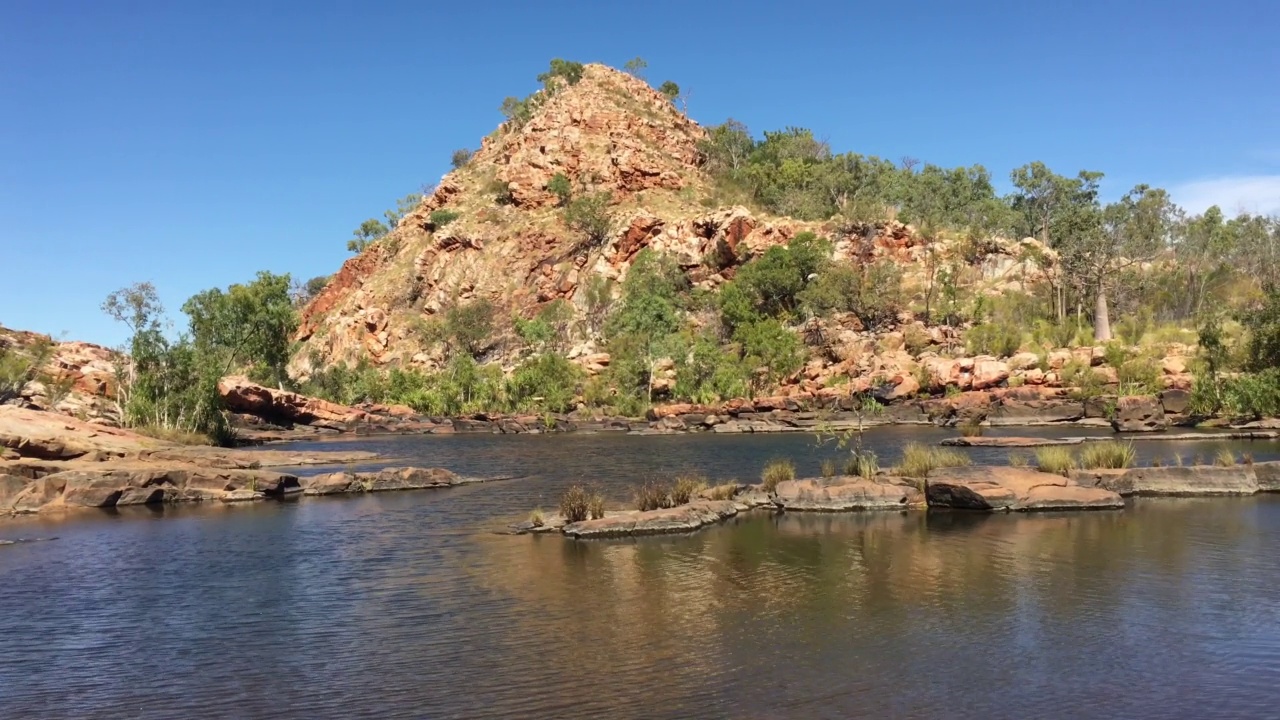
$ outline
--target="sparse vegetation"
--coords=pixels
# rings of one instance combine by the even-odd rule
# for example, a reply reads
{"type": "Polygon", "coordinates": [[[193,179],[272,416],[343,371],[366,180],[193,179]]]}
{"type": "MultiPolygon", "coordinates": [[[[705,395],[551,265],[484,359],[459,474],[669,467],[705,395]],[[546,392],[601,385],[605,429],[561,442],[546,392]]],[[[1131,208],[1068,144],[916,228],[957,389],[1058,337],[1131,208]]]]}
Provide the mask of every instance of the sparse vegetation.
{"type": "Polygon", "coordinates": [[[1086,443],[1079,454],[1079,467],[1089,470],[1098,469],[1121,469],[1133,466],[1136,459],[1136,449],[1131,442],[1106,441],[1086,443]]]}
{"type": "Polygon", "coordinates": [[[837,474],[838,470],[836,460],[829,458],[823,460],[820,466],[820,476],[827,479],[834,478],[837,474]]]}
{"type": "Polygon", "coordinates": [[[584,486],[575,484],[571,486],[562,494],[559,505],[561,514],[567,523],[579,522],[588,519],[591,510],[592,494],[584,486]]]}
{"type": "Polygon", "coordinates": [[[943,468],[968,466],[972,463],[971,458],[962,451],[948,448],[932,447],[916,442],[909,442],[903,449],[901,459],[892,472],[905,477],[917,479],[925,479],[935,470],[943,468]]]}
{"type": "Polygon", "coordinates": [[[1049,446],[1036,449],[1034,453],[1037,471],[1066,476],[1076,467],[1076,461],[1073,455],[1067,448],[1059,446],[1049,446]]]}
{"type": "Polygon", "coordinates": [[[1008,462],[1011,467],[1018,468],[1026,468],[1029,464],[1029,459],[1026,453],[1018,451],[1011,451],[1008,455],[1008,462]]]}
{"type": "Polygon", "coordinates": [[[844,468],[845,474],[865,479],[873,479],[879,471],[878,457],[870,450],[864,449],[853,453],[844,468]]]}
{"type": "Polygon", "coordinates": [[[635,505],[638,510],[646,511],[672,507],[672,498],[668,486],[656,480],[649,480],[641,484],[635,492],[635,505]]]}
{"type": "Polygon", "coordinates": [[[429,220],[432,226],[438,230],[443,228],[456,220],[461,216],[458,212],[447,209],[438,209],[430,213],[429,220]]]}
{"type": "Polygon", "coordinates": [[[473,150],[466,148],[454,150],[451,156],[451,166],[456,170],[464,167],[469,164],[474,154],[473,150]]]}
{"type": "Polygon", "coordinates": [[[1224,447],[1219,450],[1215,457],[1215,465],[1222,467],[1231,467],[1237,465],[1237,460],[1234,452],[1229,448],[1224,447]]]}
{"type": "Polygon", "coordinates": [[[706,488],[708,484],[705,477],[697,474],[686,473],[677,477],[671,486],[670,497],[673,505],[682,505],[688,503],[700,492],[706,488]]]}
{"type": "Polygon", "coordinates": [[[528,522],[534,527],[543,527],[545,524],[545,518],[543,510],[540,508],[536,508],[529,513],[528,522]]]}
{"type": "Polygon", "coordinates": [[[962,437],[979,437],[983,435],[984,429],[980,421],[970,418],[956,425],[956,426],[962,437]]]}
{"type": "Polygon", "coordinates": [[[776,459],[769,462],[762,472],[762,487],[765,491],[770,493],[774,492],[780,483],[794,480],[796,475],[794,463],[787,459],[776,459]]]}

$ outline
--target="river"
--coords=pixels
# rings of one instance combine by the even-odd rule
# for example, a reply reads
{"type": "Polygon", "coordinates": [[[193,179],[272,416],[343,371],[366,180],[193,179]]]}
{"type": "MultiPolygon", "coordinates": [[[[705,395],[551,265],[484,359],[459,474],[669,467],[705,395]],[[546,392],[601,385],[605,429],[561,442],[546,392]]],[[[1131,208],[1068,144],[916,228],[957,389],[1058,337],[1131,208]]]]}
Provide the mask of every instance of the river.
{"type": "MultiPolygon", "coordinates": [[[[1123,512],[992,516],[952,513],[820,515],[750,513],[690,536],[599,542],[499,534],[537,504],[550,509],[567,483],[593,482],[618,501],[639,480],[695,467],[715,479],[754,479],[769,457],[790,456],[808,473],[831,453],[808,436],[583,436],[396,437],[324,446],[378,449],[402,464],[441,465],[465,474],[520,478],[450,489],[227,507],[174,507],[0,520],[0,539],[55,538],[0,547],[0,717],[6,718],[926,718],[1255,718],[1280,716],[1280,497],[1136,500],[1123,512]]],[[[884,427],[867,435],[887,463],[906,440],[936,441],[951,431],[884,427]]],[[[1217,443],[1139,443],[1143,458],[1213,456],[1217,443]]],[[[1280,457],[1280,445],[1236,443],[1260,460],[1280,457]]],[[[972,450],[978,463],[1003,460],[1004,450],[972,450]]]]}

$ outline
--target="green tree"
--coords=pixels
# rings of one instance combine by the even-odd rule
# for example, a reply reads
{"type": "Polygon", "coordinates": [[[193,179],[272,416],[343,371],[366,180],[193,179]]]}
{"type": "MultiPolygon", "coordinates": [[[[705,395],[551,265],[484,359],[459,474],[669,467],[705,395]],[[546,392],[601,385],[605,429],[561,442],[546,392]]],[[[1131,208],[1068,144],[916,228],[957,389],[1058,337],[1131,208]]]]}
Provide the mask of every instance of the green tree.
{"type": "Polygon", "coordinates": [[[1138,185],[1119,201],[1108,205],[1103,211],[1099,231],[1082,233],[1067,248],[1066,263],[1082,272],[1095,297],[1094,328],[1096,341],[1112,340],[1107,292],[1117,276],[1128,267],[1148,261],[1167,247],[1177,219],[1177,209],[1164,190],[1138,185]]]}
{"type": "Polygon", "coordinates": [[[562,83],[569,85],[573,85],[580,81],[585,71],[584,64],[557,58],[550,61],[549,71],[538,75],[537,80],[543,84],[545,90],[553,92],[562,83]]]}
{"type": "Polygon", "coordinates": [[[163,308],[152,283],[137,283],[109,294],[101,307],[107,315],[127,326],[131,333],[116,366],[116,400],[123,426],[205,434],[217,443],[228,444],[233,438],[217,387],[221,374],[217,363],[196,352],[193,344],[185,335],[172,340],[163,333],[163,308]]]}
{"type": "Polygon", "coordinates": [[[462,148],[454,151],[451,156],[451,166],[456,170],[466,166],[471,160],[474,155],[474,151],[468,148],[462,148]]]}
{"type": "Polygon", "coordinates": [[[568,204],[572,196],[572,186],[568,177],[563,172],[557,172],[550,180],[547,185],[547,190],[556,196],[558,200],[558,204],[562,207],[568,204]]]}
{"type": "Polygon", "coordinates": [[[189,316],[191,336],[196,352],[220,366],[222,375],[238,368],[248,369],[255,379],[271,383],[283,389],[288,379],[285,368],[289,358],[290,339],[297,326],[297,314],[289,296],[290,276],[261,271],[251,283],[231,285],[226,291],[215,288],[193,295],[183,306],[183,312],[189,316]]]}
{"type": "Polygon", "coordinates": [[[362,223],[353,233],[353,238],[347,242],[347,250],[358,254],[362,253],[373,243],[385,236],[389,231],[387,226],[375,218],[370,218],[362,223]]]}
{"type": "Polygon", "coordinates": [[[445,313],[444,330],[453,347],[461,350],[469,357],[478,357],[489,349],[494,329],[494,308],[489,300],[482,298],[465,303],[457,304],[445,313]]]}
{"type": "Polygon", "coordinates": [[[681,94],[681,89],[679,85],[672,81],[668,80],[663,82],[659,88],[659,92],[663,95],[670,101],[674,102],[681,94]]]}
{"type": "Polygon", "coordinates": [[[624,63],[623,68],[626,73],[638,78],[643,79],[644,71],[648,66],[647,61],[638,56],[624,63]]]}
{"type": "Polygon", "coordinates": [[[609,210],[609,205],[612,198],[608,190],[572,198],[564,207],[564,220],[571,229],[580,233],[583,237],[584,244],[590,247],[598,247],[608,240],[612,222],[612,216],[609,210]]]}

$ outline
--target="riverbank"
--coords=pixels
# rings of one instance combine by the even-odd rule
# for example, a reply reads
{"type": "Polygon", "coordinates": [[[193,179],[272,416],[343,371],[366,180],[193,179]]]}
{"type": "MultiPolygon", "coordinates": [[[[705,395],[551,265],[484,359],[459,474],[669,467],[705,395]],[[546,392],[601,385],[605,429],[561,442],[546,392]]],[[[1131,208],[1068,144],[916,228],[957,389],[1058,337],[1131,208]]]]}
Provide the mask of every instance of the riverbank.
{"type": "Polygon", "coordinates": [[[485,478],[464,477],[440,468],[399,467],[364,473],[344,472],[305,476],[289,472],[289,468],[352,465],[389,459],[368,451],[232,449],[176,445],[120,429],[101,426],[50,413],[0,405],[0,516],[51,512],[74,509],[203,502],[234,503],[312,495],[348,494],[449,487],[481,481],[485,478]]]}

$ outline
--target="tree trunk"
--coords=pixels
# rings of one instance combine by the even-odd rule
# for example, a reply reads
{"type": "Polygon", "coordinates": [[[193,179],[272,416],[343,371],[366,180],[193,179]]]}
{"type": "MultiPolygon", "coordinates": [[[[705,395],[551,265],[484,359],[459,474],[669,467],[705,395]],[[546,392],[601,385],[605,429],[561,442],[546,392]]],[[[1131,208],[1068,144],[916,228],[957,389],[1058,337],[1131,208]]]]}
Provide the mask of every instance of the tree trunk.
{"type": "Polygon", "coordinates": [[[1100,286],[1097,291],[1096,298],[1094,325],[1094,337],[1096,341],[1106,342],[1112,339],[1109,317],[1109,312],[1105,288],[1100,286]]]}

